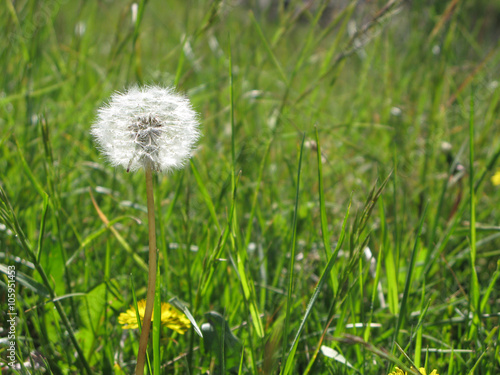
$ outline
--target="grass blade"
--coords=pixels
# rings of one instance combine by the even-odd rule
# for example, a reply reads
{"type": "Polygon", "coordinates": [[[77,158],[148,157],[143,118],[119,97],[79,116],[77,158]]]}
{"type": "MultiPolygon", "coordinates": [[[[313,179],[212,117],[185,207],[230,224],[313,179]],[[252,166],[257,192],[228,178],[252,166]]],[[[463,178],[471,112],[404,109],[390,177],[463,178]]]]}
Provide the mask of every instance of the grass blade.
{"type": "MultiPolygon", "coordinates": [[[[324,187],[322,167],[322,155],[317,126],[315,128],[316,143],[317,151],[316,149],[318,167],[319,199],[320,209],[320,213],[321,229],[323,245],[325,254],[327,260],[331,252],[330,241],[330,236],[328,228],[328,224],[326,214],[326,210],[324,192],[324,187]]],[[[333,294],[336,294],[338,287],[338,282],[334,275],[334,272],[330,272],[330,280],[333,292],[333,294]]]]}
{"type": "Polygon", "coordinates": [[[272,137],[268,143],[260,164],[259,170],[259,174],[256,181],[256,186],[254,194],[250,211],[250,215],[248,221],[245,238],[245,249],[248,245],[250,243],[250,239],[252,231],[253,219],[254,218],[258,200],[260,188],[263,176],[263,173],[266,162],[267,157],[269,153],[273,139],[272,137]]]}
{"type": "Polygon", "coordinates": [[[18,220],[4,190],[0,186],[0,200],[2,204],[0,207],[0,214],[10,226],[12,224],[12,229],[19,239],[23,247],[30,257],[43,281],[44,286],[48,290],[50,297],[54,302],[57,311],[68,333],[68,335],[73,346],[78,354],[78,359],[88,375],[92,375],[92,371],[88,362],[76,338],[70,322],[65,312],[52,287],[49,279],[42,266],[37,261],[36,256],[22,230],[18,220]]]}
{"type": "MultiPolygon", "coordinates": [[[[351,204],[349,204],[342,226],[340,236],[334,251],[331,255],[326,266],[325,267],[322,272],[318,282],[307,306],[306,311],[303,317],[298,330],[294,339],[289,353],[285,363],[283,374],[285,375],[289,374],[292,369],[294,363],[294,359],[299,339],[300,336],[305,326],[307,320],[318,297],[323,285],[329,276],[337,257],[345,238],[347,220],[349,215],[351,204]]],[[[309,369],[311,362],[308,367],[309,369]]]]}
{"type": "Polygon", "coordinates": [[[476,194],[474,186],[474,91],[472,91],[470,96],[469,141],[470,152],[469,167],[469,191],[470,195],[469,199],[470,209],[470,236],[469,240],[470,246],[470,266],[471,274],[470,297],[470,310],[472,311],[473,317],[469,332],[469,340],[475,339],[480,321],[479,315],[480,313],[480,294],[479,283],[476,268],[476,203],[476,194]]]}
{"type": "Polygon", "coordinates": [[[196,333],[203,339],[203,335],[196,321],[193,316],[189,310],[184,304],[179,301],[177,297],[173,297],[167,302],[179,310],[183,312],[190,321],[196,333]]]}
{"type": "Polygon", "coordinates": [[[191,159],[190,163],[191,169],[195,178],[206,205],[209,211],[213,221],[217,227],[218,231],[221,232],[221,228],[219,223],[213,202],[197,169],[193,161],[191,159]]]}
{"type": "Polygon", "coordinates": [[[403,295],[400,306],[399,313],[394,333],[393,340],[393,350],[395,349],[395,345],[397,342],[397,338],[403,321],[406,317],[407,305],[408,299],[410,292],[411,283],[417,255],[417,253],[419,246],[422,229],[426,215],[428,204],[426,204],[423,211],[418,228],[413,249],[411,255],[408,267],[407,275],[403,295]]]}
{"type": "Polygon", "coordinates": [[[40,262],[40,258],[42,251],[43,241],[44,235],[47,216],[47,214],[49,203],[49,199],[48,195],[45,194],[43,197],[43,206],[41,220],[37,248],[35,252],[37,258],[37,262],[40,262]]]}
{"type": "Polygon", "coordinates": [[[110,223],[110,222],[106,216],[102,211],[97,203],[94,198],[91,190],[89,190],[90,196],[95,209],[97,212],[100,219],[113,234],[125,250],[132,256],[134,260],[140,268],[147,272],[148,270],[148,266],[144,261],[131,247],[127,242],[121,235],[110,223]]]}
{"type": "MultiPolygon", "coordinates": [[[[282,357],[282,363],[286,363],[285,358],[287,350],[287,344],[289,331],[290,314],[292,302],[293,286],[294,279],[293,277],[294,273],[295,253],[296,246],[297,226],[298,205],[300,189],[300,180],[302,163],[303,145],[304,147],[305,134],[303,134],[300,150],[296,184],[295,204],[292,228],[292,237],[290,258],[288,282],[288,290],[286,308],[285,322],[283,334],[282,357]]],[[[281,373],[283,374],[283,369],[281,373]]]]}
{"type": "MultiPolygon", "coordinates": [[[[160,367],[161,363],[160,352],[161,321],[161,277],[157,277],[156,281],[155,294],[154,306],[153,315],[152,334],[153,356],[153,374],[160,374],[160,367]]],[[[157,262],[157,274],[160,275],[160,271],[159,262],[157,262]]]]}
{"type": "Polygon", "coordinates": [[[249,14],[252,22],[269,56],[278,70],[279,74],[281,77],[284,83],[288,86],[288,80],[276,56],[272,50],[263,32],[252,11],[251,10],[249,14]]]}

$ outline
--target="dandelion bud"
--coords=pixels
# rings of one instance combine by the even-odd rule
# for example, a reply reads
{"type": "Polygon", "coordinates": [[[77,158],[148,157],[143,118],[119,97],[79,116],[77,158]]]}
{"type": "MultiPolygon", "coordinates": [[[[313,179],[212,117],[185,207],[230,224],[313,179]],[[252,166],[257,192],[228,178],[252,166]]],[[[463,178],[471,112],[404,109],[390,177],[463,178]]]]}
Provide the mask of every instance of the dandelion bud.
{"type": "Polygon", "coordinates": [[[122,93],[116,93],[112,95],[109,103],[99,108],[97,119],[92,128],[92,133],[99,145],[101,150],[114,166],[121,165],[129,171],[135,171],[141,168],[150,168],[157,171],[168,171],[181,168],[190,157],[193,149],[200,135],[198,118],[188,99],[174,92],[173,88],[165,88],[154,86],[141,87],[133,87],[122,93]]]}

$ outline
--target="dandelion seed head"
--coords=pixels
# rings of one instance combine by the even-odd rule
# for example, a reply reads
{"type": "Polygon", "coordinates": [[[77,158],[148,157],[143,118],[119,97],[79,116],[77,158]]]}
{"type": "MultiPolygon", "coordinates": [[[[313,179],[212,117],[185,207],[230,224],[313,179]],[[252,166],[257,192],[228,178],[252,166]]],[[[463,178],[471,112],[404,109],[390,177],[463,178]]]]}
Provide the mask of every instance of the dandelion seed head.
{"type": "Polygon", "coordinates": [[[190,157],[193,149],[200,135],[198,118],[188,99],[174,92],[173,88],[166,88],[154,86],[133,87],[122,93],[118,92],[112,95],[109,102],[101,107],[98,111],[97,119],[93,126],[91,131],[103,153],[114,166],[122,166],[129,171],[135,171],[141,168],[151,168],[157,171],[168,171],[181,168],[190,157]]]}

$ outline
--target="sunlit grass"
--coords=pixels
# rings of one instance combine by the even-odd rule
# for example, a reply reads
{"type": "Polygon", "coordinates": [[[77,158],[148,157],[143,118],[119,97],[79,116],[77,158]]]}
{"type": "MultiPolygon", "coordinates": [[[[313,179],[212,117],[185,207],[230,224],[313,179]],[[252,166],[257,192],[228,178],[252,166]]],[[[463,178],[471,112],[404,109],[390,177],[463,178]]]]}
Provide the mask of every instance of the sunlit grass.
{"type": "MultiPolygon", "coordinates": [[[[17,373],[131,373],[135,367],[139,338],[137,330],[123,330],[117,318],[146,295],[148,239],[144,176],[109,167],[95,148],[90,132],[98,108],[112,92],[136,84],[174,85],[189,97],[201,119],[203,136],[190,164],[182,172],[154,177],[159,262],[158,295],[196,322],[184,335],[157,327],[149,351],[150,367],[162,373],[321,374],[388,374],[396,368],[409,374],[417,367],[443,374],[497,374],[499,370],[500,189],[497,183],[500,152],[500,103],[498,29],[495,21],[500,9],[486,1],[460,2],[372,2],[332,7],[318,0],[310,8],[295,0],[289,7],[269,8],[213,1],[168,2],[168,10],[160,1],[139,2],[135,19],[130,5],[118,2],[39,2],[28,0],[0,6],[4,38],[0,39],[0,156],[0,264],[2,292],[7,286],[7,266],[17,266],[17,373]]],[[[3,327],[7,327],[7,299],[1,299],[3,327]]],[[[8,362],[2,345],[0,363],[8,362]]]]}

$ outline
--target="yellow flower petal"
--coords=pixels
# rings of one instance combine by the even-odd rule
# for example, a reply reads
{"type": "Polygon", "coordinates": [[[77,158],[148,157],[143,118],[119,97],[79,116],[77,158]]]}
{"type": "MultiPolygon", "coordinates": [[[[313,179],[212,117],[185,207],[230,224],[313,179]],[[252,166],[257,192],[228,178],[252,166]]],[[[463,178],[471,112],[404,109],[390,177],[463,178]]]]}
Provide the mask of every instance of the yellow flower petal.
{"type": "MultiPolygon", "coordinates": [[[[389,375],[407,375],[407,373],[397,367],[395,367],[394,371],[388,374],[389,375]]],[[[420,371],[421,375],[427,375],[425,368],[419,368],[419,373],[420,371]]],[[[438,371],[434,369],[429,375],[440,375],[436,372],[438,371]]]]}
{"type": "MultiPolygon", "coordinates": [[[[122,329],[137,329],[138,325],[135,308],[131,306],[132,307],[125,312],[120,314],[118,319],[119,324],[123,325],[122,329]]],[[[144,317],[146,304],[146,300],[141,300],[137,303],[139,315],[142,321],[144,317]]]]}
{"type": "MultiPolygon", "coordinates": [[[[191,323],[184,314],[167,303],[161,303],[161,325],[171,329],[183,335],[191,326],[191,323]]],[[[119,324],[123,325],[122,329],[134,329],[138,328],[138,324],[135,309],[132,305],[131,308],[119,315],[118,320],[119,324]]],[[[138,308],[138,312],[142,322],[144,318],[146,303],[145,299],[137,302],[138,308]]],[[[153,322],[153,315],[151,319],[153,322]]]]}
{"type": "Polygon", "coordinates": [[[388,374],[389,375],[407,375],[407,373],[397,367],[395,367],[394,371],[388,374]]]}
{"type": "Polygon", "coordinates": [[[491,180],[493,185],[497,186],[500,185],[500,170],[496,170],[498,171],[492,176],[491,180]]]}
{"type": "Polygon", "coordinates": [[[162,303],[161,310],[161,321],[163,325],[183,335],[191,326],[189,319],[182,313],[167,303],[162,303]]]}

